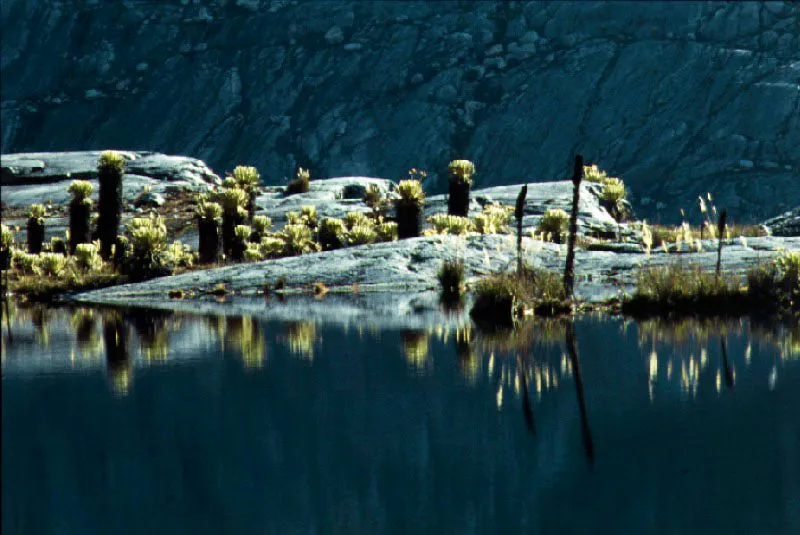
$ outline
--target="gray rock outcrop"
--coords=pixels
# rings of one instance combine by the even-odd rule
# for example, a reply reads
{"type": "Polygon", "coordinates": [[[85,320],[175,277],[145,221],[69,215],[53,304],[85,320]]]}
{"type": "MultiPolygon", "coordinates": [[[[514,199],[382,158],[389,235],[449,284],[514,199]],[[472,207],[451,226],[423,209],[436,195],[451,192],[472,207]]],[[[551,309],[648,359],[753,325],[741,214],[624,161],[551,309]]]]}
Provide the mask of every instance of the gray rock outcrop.
{"type": "Polygon", "coordinates": [[[774,218],[767,220],[763,224],[770,232],[774,236],[800,236],[800,207],[784,213],[774,218]]]}
{"type": "Polygon", "coordinates": [[[3,33],[0,150],[4,153],[112,146],[146,146],[163,152],[191,154],[223,172],[241,164],[257,166],[268,184],[281,184],[301,165],[317,176],[365,175],[399,178],[412,166],[430,171],[429,193],[444,191],[443,171],[451,158],[470,158],[478,167],[477,187],[564,179],[576,151],[628,183],[640,216],[656,222],[680,222],[679,208],[691,208],[699,195],[710,191],[736,222],[755,222],[795,207],[800,197],[800,4],[794,2],[590,2],[320,2],[232,0],[101,3],[4,0],[0,17],[3,33]]]}

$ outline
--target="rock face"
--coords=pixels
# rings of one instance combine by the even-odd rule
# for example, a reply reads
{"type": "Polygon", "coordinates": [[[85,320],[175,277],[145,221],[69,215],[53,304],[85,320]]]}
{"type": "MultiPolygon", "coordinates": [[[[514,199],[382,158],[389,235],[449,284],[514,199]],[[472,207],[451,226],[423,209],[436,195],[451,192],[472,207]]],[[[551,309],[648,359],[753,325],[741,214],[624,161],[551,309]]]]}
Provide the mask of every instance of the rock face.
{"type": "Polygon", "coordinates": [[[800,207],[780,215],[763,223],[769,230],[772,235],[777,236],[800,236],[800,207]]]}
{"type": "Polygon", "coordinates": [[[256,165],[267,183],[281,183],[301,165],[319,177],[354,174],[399,178],[412,166],[429,171],[428,192],[444,191],[443,173],[450,158],[470,158],[478,167],[477,187],[564,179],[576,152],[626,181],[633,194],[639,215],[655,222],[679,222],[679,209],[693,206],[697,195],[710,191],[736,222],[755,222],[797,206],[800,193],[800,5],[795,2],[634,2],[323,2],[227,0],[104,3],[93,1],[39,2],[4,0],[0,14],[3,35],[0,149],[2,153],[124,146],[147,146],[160,151],[192,155],[223,172],[239,164],[256,165]]]}
{"type": "MultiPolygon", "coordinates": [[[[151,304],[155,301],[168,303],[167,291],[178,288],[185,290],[211,290],[218,282],[237,293],[255,293],[266,282],[271,284],[283,276],[288,286],[309,288],[312,283],[321,282],[332,288],[349,286],[358,282],[363,291],[380,290],[396,293],[420,292],[439,289],[436,275],[444,260],[458,257],[464,259],[466,278],[470,279],[493,272],[512,269],[516,264],[516,246],[512,236],[488,235],[463,238],[452,236],[426,237],[350,248],[248,264],[244,264],[156,279],[144,283],[124,285],[85,293],[76,297],[77,301],[97,303],[151,304]]],[[[713,269],[716,263],[715,241],[706,241],[703,252],[678,254],[655,251],[648,257],[639,246],[619,246],[614,250],[598,251],[576,250],[576,297],[592,301],[601,301],[618,295],[621,290],[632,291],[636,268],[646,264],[655,266],[681,262],[713,269]]],[[[743,274],[751,267],[776,255],[780,249],[800,249],[800,238],[770,238],[750,238],[745,246],[737,240],[730,240],[723,250],[723,266],[726,271],[743,274]]],[[[523,238],[524,258],[535,266],[558,272],[563,271],[566,247],[523,238]]]]}

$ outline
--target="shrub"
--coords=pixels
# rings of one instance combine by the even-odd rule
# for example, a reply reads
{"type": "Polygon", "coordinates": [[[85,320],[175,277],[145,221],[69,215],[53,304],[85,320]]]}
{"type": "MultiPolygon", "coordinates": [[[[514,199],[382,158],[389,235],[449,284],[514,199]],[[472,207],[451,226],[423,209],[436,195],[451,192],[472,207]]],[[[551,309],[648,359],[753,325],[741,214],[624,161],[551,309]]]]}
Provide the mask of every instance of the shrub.
{"type": "Polygon", "coordinates": [[[172,267],[191,267],[196,261],[196,255],[191,251],[191,247],[178,241],[175,241],[167,247],[163,254],[162,264],[172,267]]]}
{"type": "Polygon", "coordinates": [[[472,184],[472,178],[476,171],[474,164],[468,160],[452,160],[448,166],[448,171],[450,176],[450,180],[461,183],[465,183],[471,186],[472,184]]]}
{"type": "Polygon", "coordinates": [[[607,173],[598,168],[598,166],[594,164],[590,166],[584,166],[584,179],[588,181],[593,182],[603,183],[607,177],[607,173]]]}
{"type": "Polygon", "coordinates": [[[609,177],[603,180],[603,187],[600,198],[600,204],[608,209],[610,214],[615,220],[620,221],[626,218],[625,208],[623,202],[626,196],[625,187],[623,181],[617,178],[609,177]]]}
{"type": "Polygon", "coordinates": [[[747,275],[748,283],[748,295],[756,302],[767,308],[800,311],[800,252],[796,251],[782,253],[769,263],[750,270],[747,275]]]}
{"type": "Polygon", "coordinates": [[[334,218],[326,218],[321,221],[318,230],[318,239],[323,251],[333,250],[342,247],[344,237],[347,232],[347,228],[345,222],[340,219],[334,218]]]}
{"type": "Polygon", "coordinates": [[[86,271],[97,271],[101,269],[103,265],[103,261],[99,253],[99,243],[81,243],[77,245],[74,253],[76,265],[79,269],[86,271]]]}
{"type": "Polygon", "coordinates": [[[352,246],[374,243],[378,237],[373,225],[359,224],[352,227],[345,237],[346,243],[352,246]]]}
{"type": "Polygon", "coordinates": [[[436,214],[428,218],[428,222],[432,224],[437,235],[439,234],[465,235],[472,230],[472,224],[469,218],[444,214],[436,214]]]}
{"type": "Polygon", "coordinates": [[[78,244],[90,242],[91,236],[90,230],[92,202],[90,196],[93,190],[92,184],[87,181],[77,180],[72,182],[68,188],[68,191],[73,197],[68,206],[69,216],[69,249],[70,253],[74,254],[78,244]]]}
{"type": "Polygon", "coordinates": [[[233,178],[237,187],[245,191],[247,198],[245,203],[245,207],[248,211],[249,216],[252,217],[255,210],[255,200],[257,193],[257,189],[260,184],[260,176],[255,167],[243,166],[237,166],[233,172],[233,178]]]}
{"type": "Polygon", "coordinates": [[[310,183],[310,172],[302,168],[299,168],[295,179],[289,182],[286,189],[286,194],[289,195],[300,193],[305,193],[309,191],[310,183]]]}
{"type": "Polygon", "coordinates": [[[312,229],[316,229],[317,223],[317,214],[315,206],[310,205],[301,207],[300,218],[300,222],[305,225],[312,229]]]}
{"type": "Polygon", "coordinates": [[[299,213],[294,211],[286,212],[286,220],[287,224],[294,225],[298,225],[303,224],[299,213]]]}
{"type": "Polygon", "coordinates": [[[402,239],[418,237],[421,229],[421,224],[422,206],[424,202],[425,195],[419,180],[403,180],[399,182],[398,191],[400,198],[396,201],[396,205],[398,229],[398,238],[402,239]]]}
{"type": "Polygon", "coordinates": [[[360,212],[350,212],[345,215],[343,222],[348,230],[349,230],[356,226],[360,226],[369,225],[371,222],[369,218],[364,213],[360,212]]]}
{"type": "Polygon", "coordinates": [[[252,220],[253,232],[253,236],[251,236],[251,240],[257,243],[260,242],[261,238],[267,233],[269,228],[272,224],[272,220],[268,217],[263,215],[255,215],[252,220]]]}
{"type": "Polygon", "coordinates": [[[11,262],[11,248],[14,242],[14,235],[10,228],[5,225],[0,225],[0,270],[5,270],[9,269],[11,262]]]}
{"type": "Polygon", "coordinates": [[[199,261],[204,264],[212,263],[217,260],[219,241],[219,223],[222,212],[222,207],[217,203],[209,202],[204,199],[196,206],[195,215],[198,221],[199,243],[199,261]]]}
{"type": "Polygon", "coordinates": [[[562,243],[567,235],[567,229],[569,221],[569,215],[563,209],[548,209],[540,220],[537,230],[545,235],[550,237],[557,243],[562,243]]]}
{"type": "Polygon", "coordinates": [[[34,271],[34,266],[38,258],[38,255],[31,254],[18,249],[14,249],[11,254],[11,266],[17,270],[24,274],[32,274],[34,271]]]}
{"type": "Polygon", "coordinates": [[[111,254],[111,249],[118,233],[122,210],[122,180],[125,162],[121,154],[115,151],[104,151],[98,161],[99,199],[99,216],[97,230],[97,234],[101,242],[101,255],[107,259],[111,254]]]}
{"type": "Polygon", "coordinates": [[[475,172],[475,167],[473,163],[467,160],[453,160],[448,167],[449,174],[448,197],[448,215],[467,217],[469,212],[470,190],[472,183],[472,178],[475,172]]]}
{"type": "Polygon", "coordinates": [[[284,254],[290,256],[319,251],[319,245],[313,241],[311,231],[306,225],[292,224],[284,226],[282,233],[285,243],[284,254]]]}
{"type": "Polygon", "coordinates": [[[275,236],[267,236],[263,237],[259,245],[259,249],[264,258],[275,258],[285,256],[286,241],[282,235],[275,236]]]}
{"type": "Polygon", "coordinates": [[[52,237],[49,246],[50,252],[67,255],[68,253],[67,245],[63,238],[59,237],[52,237]]]}
{"type": "Polygon", "coordinates": [[[128,233],[130,237],[130,245],[131,253],[129,265],[130,275],[133,280],[140,280],[164,274],[169,272],[161,254],[166,250],[167,229],[161,216],[152,215],[148,218],[134,218],[128,225],[128,233]]]}
{"type": "Polygon", "coordinates": [[[369,207],[374,209],[380,205],[382,198],[379,188],[376,184],[370,184],[365,193],[363,199],[364,203],[369,207]]]}
{"type": "Polygon", "coordinates": [[[393,241],[398,240],[398,227],[397,223],[393,222],[384,222],[382,221],[376,225],[375,229],[379,239],[384,242],[393,241]]]}
{"type": "Polygon", "coordinates": [[[400,196],[400,202],[405,203],[417,204],[420,205],[424,203],[425,194],[423,188],[418,180],[403,180],[399,182],[398,188],[398,192],[400,196]]]}
{"type": "Polygon", "coordinates": [[[442,290],[442,294],[448,296],[454,296],[460,294],[465,272],[465,268],[463,260],[445,260],[437,274],[442,290]]]}
{"type": "Polygon", "coordinates": [[[41,253],[34,261],[32,268],[34,273],[37,275],[52,278],[57,278],[62,274],[68,265],[68,261],[67,257],[61,254],[49,253],[41,253]]]}
{"type": "Polygon", "coordinates": [[[530,306],[538,315],[553,315],[570,310],[562,281],[558,274],[548,271],[534,269],[524,263],[517,272],[492,274],[479,280],[475,288],[476,300],[471,315],[480,323],[495,325],[510,325],[521,306],[530,306]]]}
{"type": "Polygon", "coordinates": [[[260,261],[264,259],[264,255],[262,252],[259,244],[252,243],[248,243],[243,255],[245,260],[252,262],[255,261],[260,261]]]}
{"type": "Polygon", "coordinates": [[[508,225],[514,208],[496,203],[484,205],[482,212],[473,217],[473,227],[478,233],[485,234],[504,233],[508,232],[508,225]]]}
{"type": "Polygon", "coordinates": [[[235,227],[244,223],[248,216],[246,208],[248,201],[248,195],[244,190],[238,187],[229,187],[221,190],[218,194],[218,199],[223,211],[222,232],[222,237],[223,251],[227,254],[232,254],[235,247],[240,247],[235,244],[236,239],[235,232],[235,227]]]}
{"type": "Polygon", "coordinates": [[[72,195],[74,199],[81,200],[86,199],[90,197],[93,191],[93,186],[91,182],[82,180],[74,180],[69,184],[67,191],[72,195]]]}
{"type": "Polygon", "coordinates": [[[28,252],[32,254],[36,254],[41,253],[44,239],[45,229],[44,218],[46,214],[46,210],[43,204],[31,204],[29,212],[29,218],[27,224],[27,238],[28,252]]]}

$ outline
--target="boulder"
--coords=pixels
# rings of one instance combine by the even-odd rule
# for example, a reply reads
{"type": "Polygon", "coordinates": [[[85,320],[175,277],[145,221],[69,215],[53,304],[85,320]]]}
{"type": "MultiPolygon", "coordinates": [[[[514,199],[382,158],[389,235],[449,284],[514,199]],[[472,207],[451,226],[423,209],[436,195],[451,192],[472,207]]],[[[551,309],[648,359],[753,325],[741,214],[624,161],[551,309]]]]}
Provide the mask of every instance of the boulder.
{"type": "Polygon", "coordinates": [[[769,231],[772,236],[800,236],[800,207],[765,221],[763,224],[769,231]]]}

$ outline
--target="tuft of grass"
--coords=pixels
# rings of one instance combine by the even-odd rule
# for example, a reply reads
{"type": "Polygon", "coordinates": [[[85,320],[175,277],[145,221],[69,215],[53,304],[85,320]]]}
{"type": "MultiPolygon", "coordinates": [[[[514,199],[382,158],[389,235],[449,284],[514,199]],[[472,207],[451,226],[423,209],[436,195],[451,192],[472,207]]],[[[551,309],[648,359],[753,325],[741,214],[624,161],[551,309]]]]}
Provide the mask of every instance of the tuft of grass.
{"type": "Polygon", "coordinates": [[[477,284],[475,289],[476,301],[471,314],[475,320],[485,323],[504,325],[513,324],[513,319],[527,309],[531,309],[536,315],[551,316],[570,311],[571,306],[566,297],[561,276],[553,272],[535,269],[523,264],[519,271],[493,274],[483,278],[477,284]]]}
{"type": "Polygon", "coordinates": [[[227,295],[228,291],[224,283],[220,282],[209,292],[212,295],[219,297],[223,297],[227,295]]]}
{"type": "Polygon", "coordinates": [[[747,293],[742,287],[737,276],[725,274],[717,279],[713,271],[707,271],[698,266],[684,266],[680,264],[667,266],[645,267],[637,272],[636,289],[633,295],[624,299],[622,303],[622,312],[636,316],[663,315],[676,313],[681,314],[714,315],[741,314],[747,307],[747,293]]]}
{"type": "Polygon", "coordinates": [[[171,299],[184,299],[185,295],[185,294],[184,290],[180,289],[172,289],[168,291],[168,297],[171,299]]]}
{"type": "Polygon", "coordinates": [[[287,186],[285,194],[290,195],[301,193],[308,193],[310,186],[310,171],[299,167],[296,178],[290,181],[287,186]]]}
{"type": "Polygon", "coordinates": [[[484,205],[482,212],[474,216],[472,222],[474,230],[481,234],[485,234],[504,233],[508,232],[508,224],[514,209],[511,207],[496,203],[484,205]]]}
{"type": "Polygon", "coordinates": [[[82,273],[75,271],[70,271],[67,275],[59,278],[46,278],[39,276],[23,275],[10,282],[10,288],[13,293],[22,297],[29,302],[55,302],[63,295],[103,288],[126,282],[125,278],[118,273],[107,271],[82,273]]]}
{"type": "Polygon", "coordinates": [[[320,281],[313,284],[313,290],[316,297],[320,298],[326,295],[330,290],[325,284],[320,281]]]}
{"type": "Polygon", "coordinates": [[[460,295],[464,280],[465,268],[464,262],[460,259],[454,260],[445,260],[437,274],[441,287],[442,294],[446,296],[455,296],[460,295]]]}
{"type": "Polygon", "coordinates": [[[364,203],[371,208],[376,208],[381,203],[382,197],[379,189],[376,184],[370,184],[365,193],[363,199],[364,203]]]}

